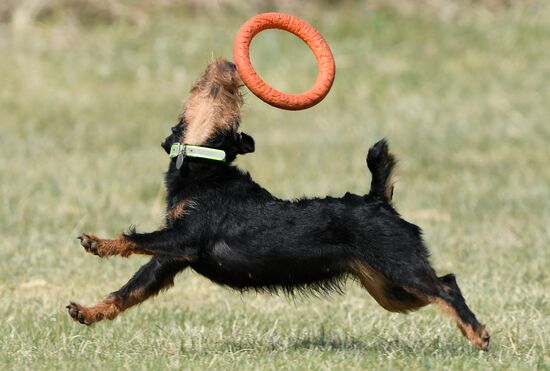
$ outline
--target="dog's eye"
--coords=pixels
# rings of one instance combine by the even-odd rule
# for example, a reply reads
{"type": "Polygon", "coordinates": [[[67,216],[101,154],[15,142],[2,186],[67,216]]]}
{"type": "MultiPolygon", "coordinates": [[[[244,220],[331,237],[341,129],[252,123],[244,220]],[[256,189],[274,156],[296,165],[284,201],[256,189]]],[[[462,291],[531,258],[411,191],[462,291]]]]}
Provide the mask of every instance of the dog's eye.
{"type": "Polygon", "coordinates": [[[178,129],[177,127],[172,127],[171,130],[173,134],[177,133],[178,129]]]}

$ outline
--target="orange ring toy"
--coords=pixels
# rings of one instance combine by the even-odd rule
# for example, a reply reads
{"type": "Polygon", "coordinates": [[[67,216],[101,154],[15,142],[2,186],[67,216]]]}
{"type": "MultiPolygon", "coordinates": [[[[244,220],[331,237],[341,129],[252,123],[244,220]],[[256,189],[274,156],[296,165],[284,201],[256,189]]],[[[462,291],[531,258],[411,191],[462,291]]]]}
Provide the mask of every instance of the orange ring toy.
{"type": "Polygon", "coordinates": [[[309,108],[320,102],[329,92],[335,77],[335,62],[331,51],[327,43],[320,33],[305,21],[297,17],[281,13],[262,13],[251,18],[243,24],[236,35],[233,51],[234,60],[241,78],[246,86],[258,97],[270,105],[287,110],[300,110],[309,108]],[[314,54],[318,64],[318,73],[316,82],[309,90],[301,94],[287,94],[273,88],[261,79],[254,69],[250,60],[249,49],[251,41],[255,35],[266,29],[281,29],[292,33],[300,38],[307,44],[314,54]]]}

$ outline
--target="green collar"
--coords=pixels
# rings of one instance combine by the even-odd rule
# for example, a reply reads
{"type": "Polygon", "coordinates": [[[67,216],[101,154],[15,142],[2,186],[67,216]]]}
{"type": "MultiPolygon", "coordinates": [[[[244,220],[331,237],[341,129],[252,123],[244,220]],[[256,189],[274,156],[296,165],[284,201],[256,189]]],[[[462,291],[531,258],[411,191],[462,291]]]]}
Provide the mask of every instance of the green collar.
{"type": "Polygon", "coordinates": [[[180,169],[183,163],[185,157],[206,159],[216,161],[225,162],[226,156],[225,152],[222,150],[211,148],[180,143],[172,144],[169,156],[171,158],[177,158],[176,163],[177,169],[180,169]]]}

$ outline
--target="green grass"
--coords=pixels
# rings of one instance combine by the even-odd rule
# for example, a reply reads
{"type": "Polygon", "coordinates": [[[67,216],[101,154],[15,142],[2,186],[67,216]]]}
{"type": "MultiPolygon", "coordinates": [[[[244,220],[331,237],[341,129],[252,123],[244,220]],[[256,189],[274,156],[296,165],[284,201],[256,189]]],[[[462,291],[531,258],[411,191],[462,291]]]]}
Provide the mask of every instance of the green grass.
{"type": "MultiPolygon", "coordinates": [[[[0,367],[22,369],[161,369],[170,368],[215,369],[550,369],[550,227],[550,22],[550,7],[537,6],[502,10],[493,14],[471,11],[451,20],[342,7],[312,12],[298,10],[294,13],[312,22],[327,37],[337,61],[337,77],[331,92],[320,105],[302,112],[285,112],[267,106],[248,93],[241,129],[255,137],[258,151],[237,161],[274,194],[287,198],[368,191],[370,179],[364,160],[368,146],[384,135],[400,160],[395,202],[403,217],[423,227],[434,265],[440,273],[455,272],[468,303],[491,332],[492,342],[489,354],[472,349],[449,318],[430,306],[408,316],[385,313],[356,283],[348,282],[346,295],[324,299],[288,298],[232,292],[214,285],[190,270],[177,278],[175,288],[109,322],[86,328],[70,321],[63,306],[72,299],[89,305],[123,284],[144,260],[140,258],[101,260],[85,254],[74,238],[83,231],[115,236],[133,223],[142,231],[158,228],[163,216],[163,173],[169,161],[159,145],[177,116],[182,98],[211,55],[230,57],[233,34],[250,14],[175,16],[152,16],[146,24],[77,25],[69,18],[15,32],[5,23],[0,29],[0,367]]],[[[315,76],[315,64],[306,47],[281,32],[269,31],[253,43],[253,61],[266,80],[287,91],[305,90],[315,76]]]]}

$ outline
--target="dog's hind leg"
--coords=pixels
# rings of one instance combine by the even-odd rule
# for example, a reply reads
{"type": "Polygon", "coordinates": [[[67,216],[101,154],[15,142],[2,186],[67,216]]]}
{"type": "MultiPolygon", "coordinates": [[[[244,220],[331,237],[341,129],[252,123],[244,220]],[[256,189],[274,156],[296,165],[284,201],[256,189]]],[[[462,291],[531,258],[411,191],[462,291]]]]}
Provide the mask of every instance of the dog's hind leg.
{"type": "Polygon", "coordinates": [[[149,233],[137,233],[133,231],[113,239],[103,239],[93,235],[85,234],[78,237],[81,244],[87,252],[101,257],[114,256],[118,256],[127,257],[134,254],[162,256],[170,256],[176,258],[184,258],[188,260],[192,259],[192,254],[194,250],[185,246],[195,246],[197,242],[193,237],[193,235],[188,233],[184,230],[168,228],[149,233]]]}
{"type": "Polygon", "coordinates": [[[173,284],[174,276],[188,266],[188,262],[184,260],[179,260],[163,257],[154,257],[148,263],[141,267],[127,283],[117,291],[112,293],[102,301],[95,305],[87,307],[71,302],[67,307],[69,314],[74,320],[87,325],[106,319],[112,320],[119,314],[125,310],[135,305],[140,303],[164,289],[170,288],[173,284]]]}
{"type": "Polygon", "coordinates": [[[474,314],[467,305],[459,287],[458,286],[454,274],[450,274],[440,277],[435,276],[435,272],[428,267],[424,270],[420,269],[412,276],[401,278],[408,282],[403,282],[403,289],[419,297],[423,297],[427,302],[436,304],[445,312],[452,316],[455,320],[461,332],[473,345],[482,350],[487,350],[489,345],[490,337],[484,325],[480,324],[474,314]]]}
{"type": "Polygon", "coordinates": [[[484,325],[480,324],[474,314],[467,305],[459,287],[458,286],[454,274],[449,274],[438,278],[439,283],[439,294],[434,296],[428,296],[429,301],[435,303],[454,318],[461,332],[473,345],[482,350],[487,350],[490,342],[490,337],[484,325]]]}
{"type": "Polygon", "coordinates": [[[448,275],[438,278],[429,267],[413,276],[402,277],[399,284],[392,281],[365,262],[360,260],[354,260],[349,263],[350,272],[359,279],[361,283],[382,307],[389,311],[405,313],[416,310],[430,303],[435,303],[454,318],[463,335],[476,347],[483,350],[487,350],[490,338],[484,326],[478,322],[474,314],[467,306],[453,274],[448,275]]]}
{"type": "Polygon", "coordinates": [[[349,271],[359,280],[362,285],[377,302],[385,309],[392,312],[399,312],[404,313],[416,310],[430,303],[424,295],[417,295],[416,293],[405,290],[401,286],[394,283],[372,267],[367,263],[361,260],[352,260],[349,264],[349,271]]]}

